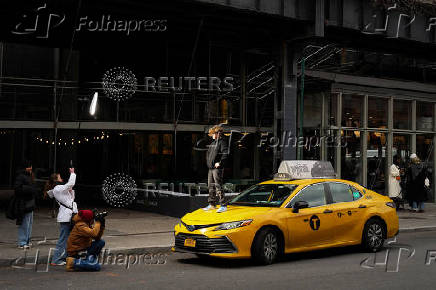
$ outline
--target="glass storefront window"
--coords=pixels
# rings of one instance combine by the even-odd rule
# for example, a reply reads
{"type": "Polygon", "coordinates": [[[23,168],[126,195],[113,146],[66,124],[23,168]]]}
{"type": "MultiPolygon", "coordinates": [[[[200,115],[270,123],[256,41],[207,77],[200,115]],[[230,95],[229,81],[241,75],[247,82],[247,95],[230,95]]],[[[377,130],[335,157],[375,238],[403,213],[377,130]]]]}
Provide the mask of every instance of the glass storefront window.
{"type": "Polygon", "coordinates": [[[337,126],[336,119],[337,121],[337,105],[338,93],[333,93],[328,96],[328,125],[331,126],[337,126]]]}
{"type": "Polygon", "coordinates": [[[321,138],[319,132],[320,131],[315,128],[304,128],[303,137],[304,135],[303,152],[303,159],[306,160],[320,160],[321,157],[320,154],[321,138]]]}
{"type": "MultiPolygon", "coordinates": [[[[420,134],[416,136],[416,153],[419,158],[424,162],[429,172],[428,177],[430,181],[430,185],[434,185],[433,184],[433,175],[432,173],[434,169],[433,158],[433,151],[434,146],[433,141],[433,136],[432,134],[428,134],[422,135],[420,134]]],[[[431,200],[434,200],[434,193],[432,190],[432,195],[431,200]]]]}
{"type": "Polygon", "coordinates": [[[371,95],[368,99],[368,127],[371,128],[387,128],[388,118],[387,114],[388,110],[388,99],[376,97],[371,97],[371,95]]]}
{"type": "Polygon", "coordinates": [[[303,132],[304,140],[303,155],[303,159],[308,160],[320,160],[320,141],[321,143],[320,133],[322,113],[322,101],[323,95],[319,93],[317,94],[309,94],[305,95],[304,104],[304,119],[303,126],[304,124],[303,132]]]}
{"type": "Polygon", "coordinates": [[[343,127],[351,127],[360,128],[362,125],[362,120],[363,100],[363,96],[355,94],[343,94],[342,99],[342,123],[341,121],[343,127]]]}
{"type": "Polygon", "coordinates": [[[428,131],[432,131],[433,129],[433,103],[423,102],[417,102],[416,113],[416,122],[417,120],[416,128],[417,130],[428,131]]]}
{"type": "Polygon", "coordinates": [[[345,147],[342,147],[341,154],[341,178],[348,180],[354,181],[358,183],[362,183],[362,171],[361,148],[361,131],[344,131],[345,147]]]}
{"type": "Polygon", "coordinates": [[[303,124],[305,128],[320,128],[321,124],[322,108],[322,94],[308,94],[304,96],[304,120],[303,124]]]}
{"type": "Polygon", "coordinates": [[[394,129],[411,129],[411,108],[412,106],[411,101],[399,100],[394,100],[393,111],[393,123],[394,129]]]}
{"type": "Polygon", "coordinates": [[[410,135],[397,134],[393,134],[393,141],[392,156],[398,155],[401,159],[404,163],[409,157],[411,153],[410,150],[410,135]]]}
{"type": "Polygon", "coordinates": [[[328,130],[326,133],[325,139],[324,140],[327,152],[327,161],[331,162],[332,166],[336,169],[337,168],[336,163],[336,149],[338,141],[337,140],[337,130],[328,130]]]}
{"type": "Polygon", "coordinates": [[[385,190],[385,179],[386,157],[386,134],[381,132],[369,132],[368,135],[367,162],[367,187],[372,190],[374,190],[379,193],[383,193],[385,190]]]}
{"type": "Polygon", "coordinates": [[[416,136],[416,153],[419,158],[423,161],[428,162],[426,161],[432,162],[433,154],[433,135],[429,134],[420,134],[416,136]]]}

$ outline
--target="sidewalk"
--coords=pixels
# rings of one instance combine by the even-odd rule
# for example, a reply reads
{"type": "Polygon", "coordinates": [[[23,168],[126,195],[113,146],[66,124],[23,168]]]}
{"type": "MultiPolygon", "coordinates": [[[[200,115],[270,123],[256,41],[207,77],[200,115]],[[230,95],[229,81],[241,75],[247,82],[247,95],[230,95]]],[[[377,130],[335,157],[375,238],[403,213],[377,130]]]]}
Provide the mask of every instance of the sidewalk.
{"type": "MultiPolygon", "coordinates": [[[[164,251],[168,251],[174,242],[173,227],[179,222],[178,218],[165,216],[153,213],[123,209],[118,209],[110,208],[106,220],[106,229],[103,237],[106,242],[105,248],[110,250],[111,253],[138,253],[136,254],[164,251]]],[[[50,248],[54,248],[59,234],[57,220],[50,217],[48,209],[44,208],[34,212],[34,216],[32,236],[32,249],[28,250],[27,256],[34,257],[38,248],[39,250],[40,261],[47,261],[47,259],[50,248]]],[[[14,221],[5,218],[4,212],[0,212],[0,266],[5,266],[9,265],[16,259],[23,255],[23,250],[17,248],[16,242],[17,238],[17,227],[14,221]]]]}
{"type": "MultiPolygon", "coordinates": [[[[179,219],[153,213],[123,209],[110,209],[109,214],[106,220],[106,228],[104,236],[106,243],[106,249],[109,249],[111,253],[134,253],[138,254],[162,252],[168,252],[174,242],[173,229],[175,224],[179,222],[179,219]]],[[[31,250],[28,250],[27,256],[34,257],[37,250],[39,249],[40,261],[47,261],[48,254],[50,248],[54,248],[58,235],[58,225],[55,219],[50,218],[48,209],[40,209],[34,212],[33,232],[32,237],[33,246],[31,250]]],[[[23,255],[23,250],[18,249],[16,246],[17,227],[14,221],[9,220],[4,217],[4,212],[0,212],[0,266],[9,266],[15,260],[23,255]]],[[[423,213],[414,213],[407,210],[402,210],[398,211],[400,226],[400,232],[407,232],[436,230],[436,204],[426,204],[426,211],[423,213]]]]}
{"type": "Polygon", "coordinates": [[[432,203],[425,203],[425,213],[415,213],[408,210],[401,210],[397,211],[399,219],[400,228],[400,232],[426,231],[427,230],[436,230],[436,204],[432,203]]]}

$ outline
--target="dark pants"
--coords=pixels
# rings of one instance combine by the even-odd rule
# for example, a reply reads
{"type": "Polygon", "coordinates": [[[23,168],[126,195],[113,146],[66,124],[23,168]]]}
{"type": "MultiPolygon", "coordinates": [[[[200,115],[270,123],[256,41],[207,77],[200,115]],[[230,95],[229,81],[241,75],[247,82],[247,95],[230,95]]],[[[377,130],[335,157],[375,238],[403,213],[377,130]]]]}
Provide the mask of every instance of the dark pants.
{"type": "Polygon", "coordinates": [[[220,205],[224,203],[225,199],[224,198],[224,194],[222,184],[223,186],[223,169],[209,169],[208,174],[208,182],[209,196],[208,200],[209,204],[216,205],[218,202],[220,205]]]}
{"type": "Polygon", "coordinates": [[[76,258],[74,264],[74,268],[75,270],[84,271],[100,271],[101,267],[101,266],[98,261],[98,259],[99,255],[105,244],[104,240],[100,239],[92,242],[91,246],[87,249],[87,253],[85,258],[76,258]]]}

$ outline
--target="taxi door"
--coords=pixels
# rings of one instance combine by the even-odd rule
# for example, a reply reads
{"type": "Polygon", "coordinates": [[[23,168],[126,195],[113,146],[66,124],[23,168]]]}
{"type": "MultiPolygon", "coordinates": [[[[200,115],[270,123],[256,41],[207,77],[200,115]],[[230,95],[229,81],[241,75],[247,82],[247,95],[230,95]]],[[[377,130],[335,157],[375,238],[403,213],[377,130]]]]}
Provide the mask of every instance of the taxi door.
{"type": "Polygon", "coordinates": [[[315,247],[329,244],[334,239],[334,219],[333,212],[327,203],[326,184],[324,183],[317,183],[305,187],[302,189],[295,195],[287,206],[289,210],[287,221],[288,233],[288,242],[289,248],[315,247]],[[309,204],[309,208],[300,209],[298,213],[294,213],[292,207],[298,201],[305,201],[309,204]]]}
{"type": "Polygon", "coordinates": [[[366,215],[367,207],[364,203],[361,192],[350,185],[346,183],[338,182],[327,182],[329,193],[328,201],[331,199],[331,207],[334,212],[333,215],[334,216],[336,225],[335,230],[335,241],[340,243],[343,242],[355,242],[361,239],[363,223],[365,222],[364,218],[366,215]]]}

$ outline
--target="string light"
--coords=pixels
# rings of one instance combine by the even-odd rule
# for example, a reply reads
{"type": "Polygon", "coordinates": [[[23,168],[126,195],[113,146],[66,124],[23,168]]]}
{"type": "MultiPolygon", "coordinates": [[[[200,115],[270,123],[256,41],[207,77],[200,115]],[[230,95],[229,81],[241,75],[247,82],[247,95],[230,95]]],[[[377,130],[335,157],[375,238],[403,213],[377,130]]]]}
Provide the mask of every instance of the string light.
{"type": "MultiPolygon", "coordinates": [[[[100,142],[105,140],[103,139],[109,139],[109,134],[105,132],[101,132],[101,136],[85,137],[78,137],[80,138],[75,137],[70,139],[66,138],[65,137],[63,141],[60,137],[56,143],[60,146],[67,146],[71,144],[73,146],[78,144],[82,144],[90,141],[90,137],[95,142],[100,142]]],[[[40,136],[36,136],[34,140],[37,142],[49,145],[54,145],[56,141],[50,140],[52,138],[45,138],[40,136]]],[[[0,131],[0,135],[5,134],[3,131],[0,131]]]]}

